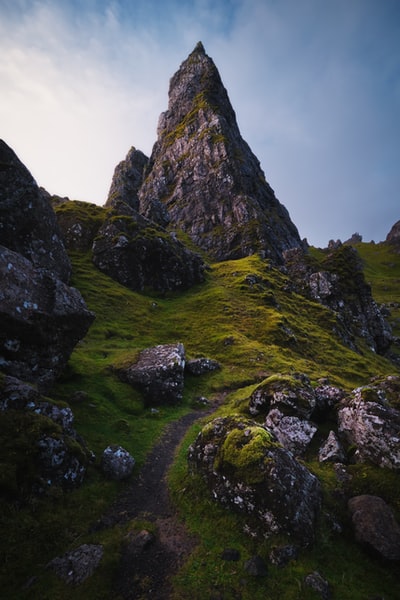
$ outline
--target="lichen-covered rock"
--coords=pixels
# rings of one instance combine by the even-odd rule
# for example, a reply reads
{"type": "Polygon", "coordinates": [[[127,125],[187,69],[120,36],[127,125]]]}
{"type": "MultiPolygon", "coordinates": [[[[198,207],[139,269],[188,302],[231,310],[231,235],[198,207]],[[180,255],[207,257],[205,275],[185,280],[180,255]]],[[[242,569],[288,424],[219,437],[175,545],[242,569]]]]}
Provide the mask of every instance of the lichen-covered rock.
{"type": "Polygon", "coordinates": [[[175,290],[184,290],[204,281],[205,264],[200,256],[187,248],[171,233],[140,215],[127,205],[120,202],[115,204],[116,208],[110,213],[104,224],[100,229],[93,243],[93,261],[97,268],[125,286],[135,291],[143,291],[150,290],[162,293],[175,290]]]}
{"type": "Polygon", "coordinates": [[[45,268],[64,282],[68,282],[71,274],[71,265],[63,244],[60,230],[53,210],[45,194],[43,194],[30,173],[7,144],[0,139],[0,244],[25,257],[37,268],[45,268]]]}
{"type": "Polygon", "coordinates": [[[145,402],[149,405],[172,404],[178,403],[182,400],[184,384],[185,354],[185,350],[182,343],[161,345],[143,350],[140,354],[138,360],[131,364],[118,369],[118,373],[121,379],[140,389],[143,394],[145,402]]]}
{"type": "Polygon", "coordinates": [[[277,374],[269,377],[257,386],[251,395],[249,402],[249,411],[251,415],[257,415],[261,413],[267,413],[274,408],[278,408],[283,413],[287,415],[298,416],[302,418],[309,419],[314,410],[316,405],[315,393],[307,376],[303,374],[296,374],[292,376],[287,375],[277,374]]]}
{"type": "Polygon", "coordinates": [[[321,488],[318,479],[313,475],[276,441],[272,433],[254,421],[236,416],[214,419],[205,426],[189,449],[188,459],[190,469],[200,473],[206,480],[213,496],[218,502],[243,512],[257,522],[257,527],[266,535],[286,533],[292,536],[302,544],[307,545],[313,541],[315,520],[319,511],[321,500],[321,488]]]}
{"type": "Polygon", "coordinates": [[[327,438],[319,450],[318,457],[319,462],[328,462],[343,463],[346,457],[344,450],[335,432],[331,430],[329,433],[327,438]]]}
{"type": "Polygon", "coordinates": [[[336,319],[334,331],[350,348],[357,350],[357,336],[365,339],[370,348],[383,355],[388,351],[393,340],[391,328],[385,319],[384,315],[372,296],[370,285],[366,282],[363,271],[363,265],[357,251],[353,246],[338,244],[326,251],[321,262],[314,259],[300,249],[291,249],[285,253],[285,269],[290,277],[288,284],[289,289],[298,291],[319,302],[334,312],[336,319]]]}
{"type": "Polygon", "coordinates": [[[117,445],[109,445],[103,452],[101,462],[101,467],[104,474],[111,479],[119,481],[127,478],[132,474],[135,463],[134,459],[127,450],[117,445]]]}
{"type": "Polygon", "coordinates": [[[370,495],[362,495],[351,498],[348,503],[355,535],[356,539],[359,543],[376,552],[383,558],[387,560],[400,560],[400,525],[396,520],[392,510],[382,498],[370,495]]]}
{"type": "MultiPolygon", "coordinates": [[[[373,384],[355,389],[350,396],[341,403],[338,413],[339,432],[346,438],[348,444],[356,447],[354,459],[361,462],[369,461],[381,467],[386,467],[400,472],[400,411],[390,405],[390,396],[398,385],[399,378],[391,377],[381,383],[377,382],[373,384]]],[[[396,399],[398,403],[399,394],[396,399]]]]}
{"type": "Polygon", "coordinates": [[[143,181],[144,170],[148,163],[149,159],[139,150],[133,147],[129,151],[125,159],[118,164],[115,168],[111,185],[105,206],[110,207],[114,207],[123,202],[135,210],[139,211],[139,206],[138,191],[143,181]]]}
{"type": "Polygon", "coordinates": [[[204,357],[193,359],[186,362],[185,367],[188,374],[198,376],[209,372],[214,371],[220,368],[218,361],[204,357]]]}
{"type": "Polygon", "coordinates": [[[314,436],[317,431],[317,427],[308,420],[293,416],[285,416],[279,409],[271,409],[268,414],[265,421],[265,425],[275,436],[280,444],[285,448],[290,451],[296,456],[303,454],[310,444],[314,436]]]}
{"type": "Polygon", "coordinates": [[[329,600],[332,598],[332,594],[329,583],[319,572],[315,571],[306,576],[304,581],[306,585],[312,589],[322,600],[329,600]]]}
{"type": "Polygon", "coordinates": [[[5,494],[23,500],[33,494],[41,495],[56,486],[66,490],[78,487],[83,481],[88,463],[93,455],[89,452],[84,443],[73,428],[74,417],[70,408],[40,395],[36,388],[13,377],[5,376],[0,381],[0,417],[3,439],[1,480],[0,484],[5,494]]]}
{"type": "Polygon", "coordinates": [[[100,563],[103,556],[103,546],[92,544],[84,544],[74,550],[54,559],[48,563],[47,568],[51,568],[62,580],[71,585],[77,585],[81,583],[91,576],[100,563]]]}
{"type": "Polygon", "coordinates": [[[342,400],[343,400],[346,394],[343,389],[331,385],[326,382],[320,382],[318,386],[314,390],[316,403],[312,414],[312,418],[318,421],[320,420],[324,420],[332,409],[342,400]]]}
{"type": "Polygon", "coordinates": [[[20,254],[0,246],[0,367],[3,372],[29,382],[37,383],[41,391],[48,389],[64,368],[74,347],[85,335],[94,318],[93,314],[88,310],[80,293],[74,288],[70,287],[57,278],[48,270],[36,268],[31,262],[20,254]]]}
{"type": "Polygon", "coordinates": [[[153,148],[145,178],[139,191],[140,213],[165,227],[178,228],[186,232],[197,246],[205,250],[213,260],[237,259],[257,252],[278,262],[282,262],[282,252],[291,247],[303,247],[298,232],[284,206],[280,204],[268,183],[258,161],[240,134],[235,115],[215,64],[205,52],[203,45],[199,43],[170,81],[168,110],[160,115],[158,127],[158,138],[153,148]]]}

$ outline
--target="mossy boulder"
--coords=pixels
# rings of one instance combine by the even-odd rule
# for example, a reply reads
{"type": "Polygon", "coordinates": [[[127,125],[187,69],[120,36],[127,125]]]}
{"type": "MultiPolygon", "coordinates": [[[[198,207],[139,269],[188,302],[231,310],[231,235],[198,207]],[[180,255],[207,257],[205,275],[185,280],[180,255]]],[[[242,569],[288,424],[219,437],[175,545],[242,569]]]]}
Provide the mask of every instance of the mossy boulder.
{"type": "Polygon", "coordinates": [[[254,416],[263,413],[267,413],[272,409],[279,408],[283,414],[293,416],[309,418],[316,407],[316,396],[309,379],[305,374],[296,374],[292,375],[284,374],[274,374],[260,383],[252,393],[249,399],[249,413],[254,416]]]}
{"type": "Polygon", "coordinates": [[[338,417],[339,431],[350,447],[355,448],[354,459],[359,462],[370,462],[379,466],[400,471],[400,411],[392,405],[398,406],[399,398],[398,390],[400,378],[396,376],[390,376],[383,380],[374,382],[369,385],[354,389],[350,396],[341,402],[339,406],[338,417]]]}
{"type": "Polygon", "coordinates": [[[135,210],[120,202],[111,212],[95,238],[93,246],[93,261],[97,268],[131,290],[157,292],[162,294],[169,291],[185,290],[196,284],[204,281],[205,265],[201,257],[191,251],[173,235],[160,226],[138,214],[135,210]]]}
{"type": "Polygon", "coordinates": [[[236,416],[215,419],[205,426],[189,449],[188,460],[191,471],[200,473],[205,479],[210,489],[213,498],[222,504],[242,512],[267,536],[284,532],[294,537],[300,544],[309,545],[314,539],[314,524],[320,508],[321,498],[321,489],[318,479],[312,474],[278,443],[270,431],[252,420],[236,416]]]}

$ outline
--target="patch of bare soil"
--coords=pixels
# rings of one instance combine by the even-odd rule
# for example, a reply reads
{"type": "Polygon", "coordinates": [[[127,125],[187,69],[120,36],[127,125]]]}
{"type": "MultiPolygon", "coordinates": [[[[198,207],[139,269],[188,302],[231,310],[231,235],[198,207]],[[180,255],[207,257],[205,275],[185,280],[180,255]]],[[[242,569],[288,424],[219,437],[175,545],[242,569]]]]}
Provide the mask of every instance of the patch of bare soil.
{"type": "Polygon", "coordinates": [[[212,411],[194,411],[167,426],[160,440],[150,453],[139,474],[117,499],[103,517],[95,524],[94,529],[109,527],[135,519],[141,519],[155,524],[156,534],[149,539],[145,534],[124,547],[114,586],[115,596],[127,600],[151,599],[156,600],[168,600],[171,596],[170,580],[196,545],[195,539],[188,534],[183,525],[178,519],[169,497],[166,479],[167,472],[172,463],[176,449],[190,425],[212,411]]]}

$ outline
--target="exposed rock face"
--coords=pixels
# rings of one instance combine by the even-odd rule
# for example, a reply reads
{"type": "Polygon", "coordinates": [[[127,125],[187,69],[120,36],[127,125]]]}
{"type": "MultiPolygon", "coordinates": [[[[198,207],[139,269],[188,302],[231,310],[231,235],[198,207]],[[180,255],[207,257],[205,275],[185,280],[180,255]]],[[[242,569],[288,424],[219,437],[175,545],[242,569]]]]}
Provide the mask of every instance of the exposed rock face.
{"type": "Polygon", "coordinates": [[[383,499],[377,496],[365,495],[352,497],[348,504],[352,519],[355,535],[358,542],[377,553],[383,558],[387,560],[400,560],[400,526],[395,519],[393,512],[383,499]]]}
{"type": "Polygon", "coordinates": [[[235,115],[217,69],[211,58],[207,56],[200,42],[170,81],[168,110],[159,117],[158,138],[154,146],[144,181],[139,191],[140,213],[165,227],[180,228],[188,234],[196,245],[205,250],[213,260],[235,259],[258,252],[278,262],[282,262],[282,251],[303,245],[286,209],[276,199],[273,191],[266,181],[258,160],[240,135],[235,115]]]}
{"type": "Polygon", "coordinates": [[[86,333],[95,316],[88,310],[79,292],[67,285],[70,274],[70,263],[61,240],[61,233],[46,194],[40,190],[29,172],[5,143],[0,140],[0,245],[0,358],[0,370],[29,382],[36,382],[42,390],[49,388],[64,367],[75,345],[86,333]]]}
{"type": "Polygon", "coordinates": [[[24,256],[37,268],[44,268],[50,271],[64,282],[68,282],[71,274],[71,265],[63,245],[60,232],[54,212],[46,196],[41,191],[30,173],[4,141],[0,139],[0,244],[24,256]]]}
{"type": "Polygon", "coordinates": [[[399,219],[392,227],[386,238],[386,241],[390,243],[400,247],[400,221],[399,219]]]}
{"type": "Polygon", "coordinates": [[[139,211],[139,206],[138,191],[142,183],[143,179],[144,170],[149,160],[140,150],[132,147],[129,151],[125,159],[118,164],[115,169],[111,185],[106,203],[106,207],[115,207],[118,203],[123,202],[135,210],[139,211]]]}
{"type": "Polygon", "coordinates": [[[144,291],[149,289],[161,293],[169,291],[187,289],[196,284],[204,281],[205,265],[201,257],[188,249],[171,234],[159,226],[140,215],[126,204],[119,202],[115,202],[115,207],[99,231],[93,245],[93,263],[102,271],[123,285],[135,291],[144,291]]]}
{"type": "Polygon", "coordinates": [[[338,414],[339,432],[345,436],[349,445],[356,445],[355,459],[361,462],[369,461],[381,467],[386,467],[398,471],[400,470],[400,411],[390,406],[390,402],[385,387],[398,386],[398,378],[390,377],[387,382],[387,386],[383,383],[355,389],[350,397],[342,402],[338,414]]]}
{"type": "Polygon", "coordinates": [[[0,353],[1,369],[6,373],[30,382],[36,382],[42,390],[48,389],[64,368],[74,347],[85,334],[93,320],[94,315],[88,311],[80,293],[56,278],[48,271],[34,267],[31,262],[22,256],[4,247],[0,247],[0,278],[2,283],[0,290],[0,353]]]}
{"type": "Polygon", "coordinates": [[[2,448],[2,470],[1,483],[3,491],[8,495],[23,500],[33,494],[44,494],[54,485],[66,490],[79,486],[83,482],[88,462],[92,458],[73,428],[73,415],[70,408],[53,403],[39,394],[35,388],[12,377],[4,376],[0,382],[0,404],[2,432],[4,436],[10,436],[12,443],[2,448]]]}
{"type": "Polygon", "coordinates": [[[340,243],[327,253],[320,264],[299,250],[291,250],[285,254],[285,266],[290,277],[289,288],[304,294],[334,311],[337,317],[337,325],[335,333],[350,347],[357,351],[355,336],[363,337],[371,348],[378,353],[385,354],[389,349],[393,339],[390,326],[385,320],[382,312],[372,297],[371,289],[365,280],[362,262],[355,248],[340,243]]]}
{"type": "Polygon", "coordinates": [[[182,400],[184,381],[185,355],[184,347],[181,343],[173,344],[161,345],[143,350],[140,354],[137,362],[118,371],[120,378],[141,390],[144,396],[145,402],[152,405],[167,404],[175,404],[182,400]]]}
{"type": "Polygon", "coordinates": [[[111,479],[120,481],[127,478],[132,474],[135,463],[134,459],[129,452],[120,446],[112,445],[106,448],[103,452],[101,463],[102,469],[105,475],[111,479]]]}
{"type": "Polygon", "coordinates": [[[205,426],[189,450],[189,466],[204,476],[215,499],[222,503],[245,513],[255,520],[266,536],[280,532],[290,534],[302,544],[306,545],[312,542],[314,534],[314,522],[319,510],[321,499],[321,491],[319,481],[286,450],[279,445],[272,434],[264,427],[251,420],[232,416],[216,419],[205,426]]]}

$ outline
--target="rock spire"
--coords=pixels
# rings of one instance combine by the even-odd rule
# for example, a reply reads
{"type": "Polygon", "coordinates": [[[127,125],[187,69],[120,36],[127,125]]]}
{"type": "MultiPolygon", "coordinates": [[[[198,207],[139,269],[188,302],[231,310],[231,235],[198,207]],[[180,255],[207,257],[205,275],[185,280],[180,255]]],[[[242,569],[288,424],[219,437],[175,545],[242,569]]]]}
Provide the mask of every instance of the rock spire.
{"type": "Polygon", "coordinates": [[[241,136],[230,100],[214,62],[205,52],[203,45],[200,41],[170,81],[168,110],[160,115],[157,137],[143,183],[138,194],[141,214],[165,227],[184,230],[197,246],[206,251],[212,260],[235,259],[258,252],[280,264],[284,250],[303,246],[298,233],[284,206],[277,200],[273,191],[266,181],[258,160],[241,136]]]}

